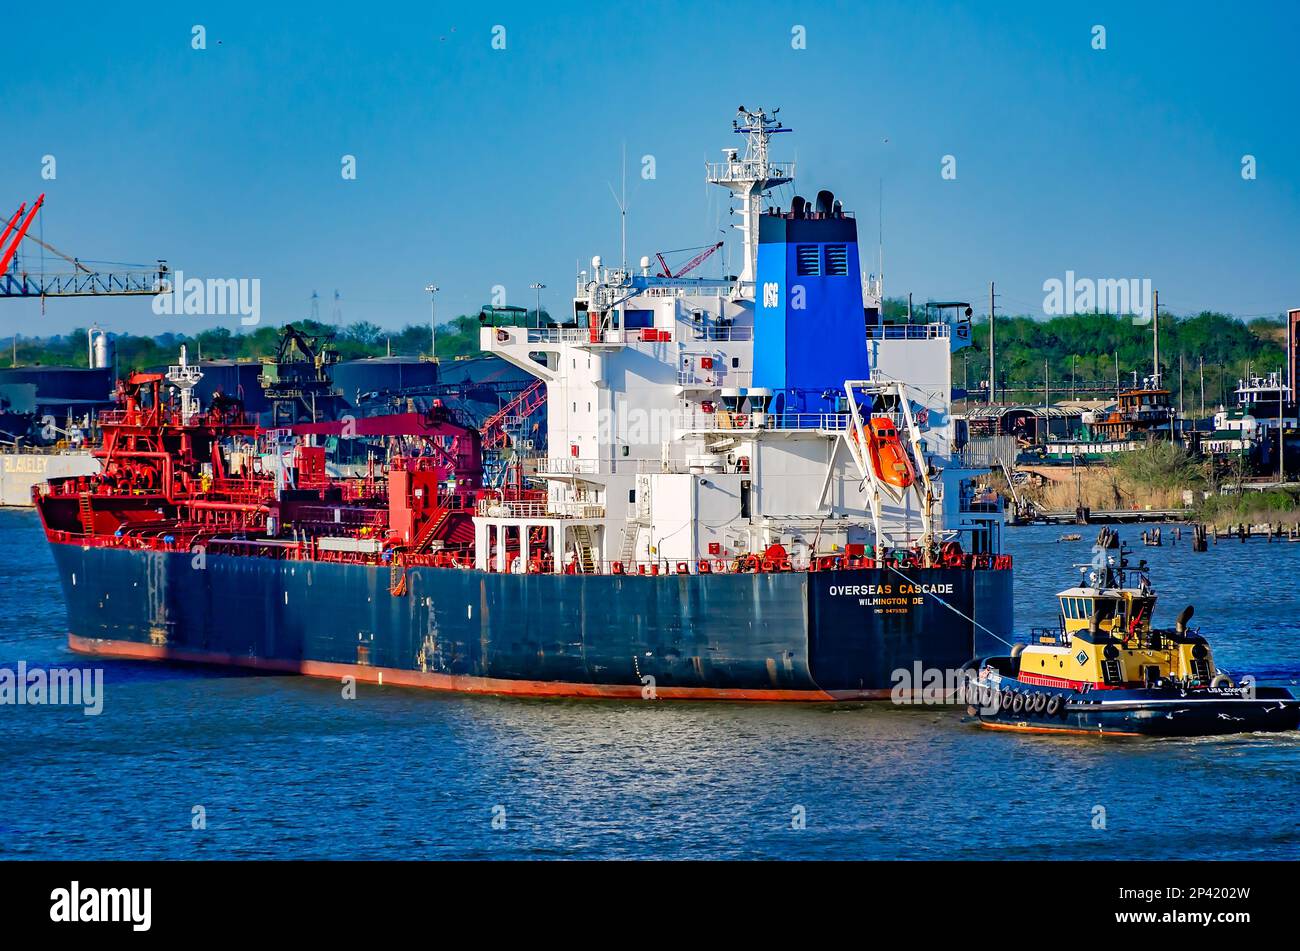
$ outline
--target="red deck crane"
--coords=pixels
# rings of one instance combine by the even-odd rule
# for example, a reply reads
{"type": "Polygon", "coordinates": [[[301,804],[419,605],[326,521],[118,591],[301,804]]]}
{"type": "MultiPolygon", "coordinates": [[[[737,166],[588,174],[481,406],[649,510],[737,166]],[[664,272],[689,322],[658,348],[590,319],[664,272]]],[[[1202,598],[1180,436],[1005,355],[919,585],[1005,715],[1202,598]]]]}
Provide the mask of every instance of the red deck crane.
{"type": "Polygon", "coordinates": [[[673,252],[655,252],[663,272],[661,277],[670,278],[679,278],[697,267],[723,246],[723,242],[719,241],[714,245],[707,247],[688,261],[678,270],[674,273],[664,259],[664,253],[675,253],[673,252]]]}
{"type": "Polygon", "coordinates": [[[529,417],[546,401],[545,381],[537,380],[485,421],[481,429],[484,448],[491,450],[504,448],[508,440],[507,422],[521,422],[529,417]]]}

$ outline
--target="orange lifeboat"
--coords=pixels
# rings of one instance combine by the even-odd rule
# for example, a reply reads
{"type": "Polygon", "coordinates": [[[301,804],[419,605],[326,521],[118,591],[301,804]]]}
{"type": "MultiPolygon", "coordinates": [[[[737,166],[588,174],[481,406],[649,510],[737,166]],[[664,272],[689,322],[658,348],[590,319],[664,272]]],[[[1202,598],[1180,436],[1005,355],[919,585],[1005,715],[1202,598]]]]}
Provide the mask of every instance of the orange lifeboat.
{"type": "MultiPolygon", "coordinates": [[[[900,490],[909,488],[915,481],[916,476],[911,462],[903,446],[895,423],[889,417],[877,416],[870,419],[864,430],[868,441],[867,458],[874,472],[881,481],[900,490]]],[[[855,430],[853,436],[856,442],[857,434],[855,430]]]]}

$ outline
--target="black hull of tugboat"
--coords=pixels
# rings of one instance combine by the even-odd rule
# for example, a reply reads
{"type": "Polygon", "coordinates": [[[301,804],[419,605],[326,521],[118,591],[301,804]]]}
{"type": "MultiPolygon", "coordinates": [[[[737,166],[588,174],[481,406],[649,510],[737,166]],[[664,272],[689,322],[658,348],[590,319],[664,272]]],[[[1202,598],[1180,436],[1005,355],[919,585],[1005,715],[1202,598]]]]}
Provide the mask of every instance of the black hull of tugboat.
{"type": "Polygon", "coordinates": [[[545,696],[814,701],[889,698],[900,670],[956,670],[992,646],[984,638],[1011,636],[1011,570],[903,569],[859,569],[828,572],[646,576],[501,574],[454,568],[410,567],[403,594],[392,593],[388,567],[215,554],[205,556],[55,542],[53,549],[68,606],[70,644],[77,651],[108,656],[228,665],[450,691],[545,696]]]}
{"type": "Polygon", "coordinates": [[[1300,729],[1300,703],[1283,687],[1180,688],[1175,686],[1128,689],[1096,689],[1084,691],[1031,684],[1006,676],[984,677],[966,688],[967,711],[972,721],[988,729],[1030,733],[1167,737],[1213,736],[1257,732],[1283,732],[1300,729]]]}

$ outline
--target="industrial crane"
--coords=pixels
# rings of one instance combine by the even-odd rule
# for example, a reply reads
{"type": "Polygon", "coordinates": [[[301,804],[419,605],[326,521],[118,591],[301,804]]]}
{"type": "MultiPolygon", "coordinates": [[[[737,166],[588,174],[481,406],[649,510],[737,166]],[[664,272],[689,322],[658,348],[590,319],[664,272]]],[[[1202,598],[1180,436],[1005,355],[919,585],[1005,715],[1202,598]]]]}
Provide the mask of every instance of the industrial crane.
{"type": "Polygon", "coordinates": [[[156,269],[145,269],[101,272],[88,267],[80,259],[70,256],[28,233],[37,213],[42,209],[46,197],[42,193],[28,212],[25,201],[9,220],[0,239],[0,298],[155,295],[169,290],[169,269],[165,260],[158,260],[156,269]],[[75,267],[71,273],[47,274],[29,274],[11,266],[24,239],[34,243],[69,262],[75,267]]]}

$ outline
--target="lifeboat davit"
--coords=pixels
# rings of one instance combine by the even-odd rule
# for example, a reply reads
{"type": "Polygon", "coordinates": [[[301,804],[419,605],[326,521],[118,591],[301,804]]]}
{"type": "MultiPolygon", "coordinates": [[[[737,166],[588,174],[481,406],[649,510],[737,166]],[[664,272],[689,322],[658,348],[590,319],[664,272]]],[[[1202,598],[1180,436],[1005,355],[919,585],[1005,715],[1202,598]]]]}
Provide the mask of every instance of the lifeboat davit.
{"type": "MultiPolygon", "coordinates": [[[[903,491],[912,486],[916,478],[912,464],[900,439],[896,424],[889,417],[879,416],[870,418],[864,429],[868,444],[866,455],[869,464],[878,479],[888,485],[903,491]]],[[[857,434],[855,430],[852,437],[857,441],[857,434]]]]}

